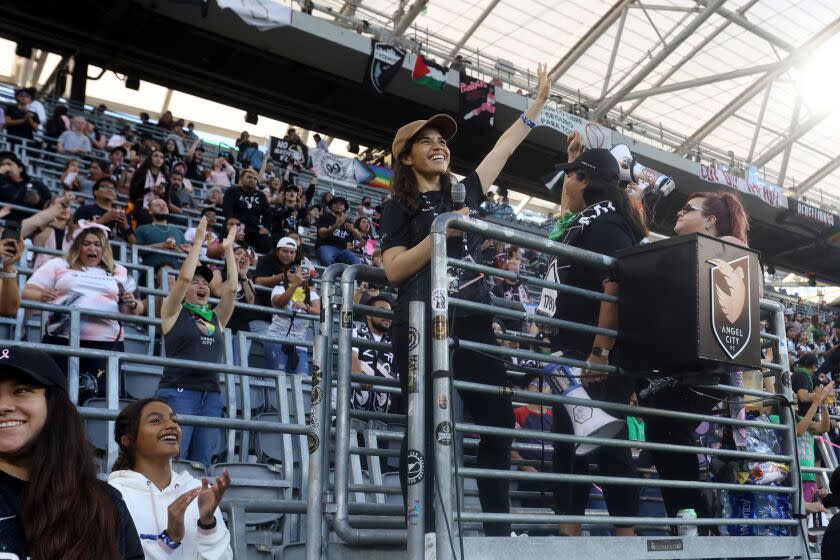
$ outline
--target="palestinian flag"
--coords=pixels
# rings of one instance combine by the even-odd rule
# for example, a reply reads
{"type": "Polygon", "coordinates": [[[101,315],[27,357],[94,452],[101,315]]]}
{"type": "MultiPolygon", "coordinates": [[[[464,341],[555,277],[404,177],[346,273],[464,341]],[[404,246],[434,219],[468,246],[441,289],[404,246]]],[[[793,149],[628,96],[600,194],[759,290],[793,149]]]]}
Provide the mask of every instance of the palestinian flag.
{"type": "Polygon", "coordinates": [[[424,58],[421,54],[417,54],[416,60],[413,71],[412,79],[417,83],[433,89],[442,90],[446,80],[448,69],[424,58]]]}

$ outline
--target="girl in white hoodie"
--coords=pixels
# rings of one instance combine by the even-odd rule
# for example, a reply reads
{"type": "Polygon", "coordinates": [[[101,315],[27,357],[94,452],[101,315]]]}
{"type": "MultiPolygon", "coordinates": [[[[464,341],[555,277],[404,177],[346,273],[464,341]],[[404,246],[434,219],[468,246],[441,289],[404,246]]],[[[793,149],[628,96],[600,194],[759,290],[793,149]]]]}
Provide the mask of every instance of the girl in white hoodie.
{"type": "Polygon", "coordinates": [[[197,480],[187,473],[176,474],[171,468],[170,459],[177,457],[180,451],[181,431],[174,412],[163,400],[150,398],[131,403],[122,410],[116,421],[115,436],[120,452],[109,477],[109,483],[121,492],[139,534],[146,559],[187,560],[232,560],[233,556],[230,546],[230,535],[225,525],[218,507],[230,480],[227,470],[210,485],[207,478],[197,480]]]}

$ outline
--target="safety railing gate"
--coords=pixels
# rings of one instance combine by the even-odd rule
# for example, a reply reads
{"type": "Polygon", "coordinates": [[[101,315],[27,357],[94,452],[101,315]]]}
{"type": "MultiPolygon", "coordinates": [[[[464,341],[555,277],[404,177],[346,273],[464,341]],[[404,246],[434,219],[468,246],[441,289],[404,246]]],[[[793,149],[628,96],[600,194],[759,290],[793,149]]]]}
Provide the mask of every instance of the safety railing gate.
{"type": "MultiPolygon", "coordinates": [[[[545,326],[616,336],[617,332],[468,301],[448,296],[450,267],[479,272],[590,299],[618,301],[610,296],[516,274],[446,256],[446,228],[471,232],[600,269],[615,267],[615,259],[451,213],[438,216],[432,227],[432,332],[420,334],[432,337],[432,364],[424,364],[422,357],[403,374],[409,375],[410,399],[422,399],[424,379],[432,379],[433,403],[445,399],[454,404],[452,390],[511,395],[516,401],[550,406],[569,404],[643,417],[653,416],[777,431],[781,439],[783,454],[753,453],[736,450],[544,433],[528,434],[515,430],[464,423],[453,417],[454,406],[433,406],[433,424],[451,423],[453,435],[473,434],[524,437],[530,435],[554,442],[582,443],[724,457],[754,461],[773,461],[790,466],[785,485],[774,486],[533,472],[489,470],[456,465],[457,445],[434,441],[434,464],[437,475],[435,503],[436,528],[424,528],[422,516],[407,524],[408,559],[423,559],[423,536],[425,531],[436,532],[438,560],[450,560],[459,548],[466,559],[554,558],[802,558],[807,556],[801,522],[800,472],[796,454],[795,421],[788,407],[780,406],[780,424],[726,417],[571,398],[452,379],[450,355],[454,343],[447,330],[449,309],[459,308],[532,321],[545,326]],[[553,483],[633,485],[638,487],[691,488],[703,490],[771,493],[790,496],[792,519],[671,518],[549,515],[536,513],[489,513],[461,511],[463,479],[485,477],[553,483]],[[507,522],[519,526],[567,523],[642,527],[667,525],[680,526],[770,525],[788,527],[790,536],[712,537],[702,536],[658,537],[556,537],[524,538],[460,536],[460,523],[507,522]]],[[[777,303],[762,300],[761,307],[772,314],[772,334],[761,334],[776,344],[773,363],[761,362],[775,379],[778,394],[726,385],[703,386],[740,400],[747,396],[791,402],[790,372],[786,371],[786,345],[778,343],[785,331],[782,310],[777,303]]],[[[615,367],[458,339],[459,348],[495,355],[584,368],[611,374],[619,373],[615,367]]],[[[424,449],[421,437],[434,437],[411,428],[423,425],[424,406],[415,406],[409,416],[409,449],[424,449]]],[[[422,326],[425,306],[411,307],[411,325],[422,326]]],[[[423,496],[421,489],[414,486],[417,495],[408,496],[411,503],[423,496]]],[[[433,507],[420,501],[421,507],[433,507]]]]}
{"type": "MultiPolygon", "coordinates": [[[[315,338],[312,371],[312,405],[308,446],[310,454],[306,538],[306,560],[320,560],[330,557],[330,530],[341,543],[353,545],[399,545],[405,542],[404,511],[402,505],[390,505],[381,500],[351,502],[351,496],[380,495],[399,492],[399,488],[382,486],[380,477],[373,476],[372,484],[349,484],[350,474],[360,471],[359,456],[393,457],[398,453],[391,449],[377,449],[376,439],[400,440],[404,434],[388,430],[367,429],[368,445],[364,448],[357,447],[350,419],[406,424],[404,415],[350,409],[351,391],[363,384],[379,391],[396,394],[400,392],[397,380],[378,376],[355,375],[352,371],[352,347],[391,351],[391,344],[353,337],[353,317],[355,311],[391,319],[394,313],[374,307],[354,304],[353,298],[356,281],[387,282],[383,271],[369,266],[334,264],[326,269],[321,279],[322,314],[319,333],[315,338]],[[329,482],[330,462],[333,432],[334,436],[334,482],[331,488],[329,482]],[[333,388],[335,392],[335,410],[330,406],[333,388]],[[335,429],[331,429],[335,413],[335,429]]],[[[377,469],[379,464],[371,461],[368,468],[377,469]]]]}

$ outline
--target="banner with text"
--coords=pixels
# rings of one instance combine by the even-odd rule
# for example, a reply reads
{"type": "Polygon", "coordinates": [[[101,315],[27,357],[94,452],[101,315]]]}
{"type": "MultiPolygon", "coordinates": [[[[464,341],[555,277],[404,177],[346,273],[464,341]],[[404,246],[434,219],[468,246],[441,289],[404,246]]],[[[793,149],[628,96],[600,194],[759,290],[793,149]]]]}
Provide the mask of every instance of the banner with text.
{"type": "Polygon", "coordinates": [[[809,219],[823,224],[829,226],[838,227],[838,218],[829,212],[790,198],[789,201],[789,209],[794,212],[809,219]]]}
{"type": "Polygon", "coordinates": [[[460,123],[463,128],[471,128],[477,131],[488,130],[493,128],[495,116],[495,86],[481,80],[472,78],[462,71],[460,75],[459,92],[459,105],[460,123]]]}
{"type": "Polygon", "coordinates": [[[781,187],[763,181],[757,182],[752,182],[705,164],[701,164],[698,176],[705,181],[725,186],[746,194],[757,196],[770,205],[780,208],[788,209],[788,199],[784,195],[784,191],[781,187]]]}
{"type": "Polygon", "coordinates": [[[337,156],[321,149],[313,149],[311,153],[313,168],[320,178],[328,178],[333,180],[354,183],[355,181],[353,158],[337,156]]]}
{"type": "Polygon", "coordinates": [[[611,129],[566,112],[554,103],[550,102],[545,105],[536,125],[550,127],[566,135],[575,130],[579,131],[585,148],[602,148],[609,149],[613,146],[611,129]]]}

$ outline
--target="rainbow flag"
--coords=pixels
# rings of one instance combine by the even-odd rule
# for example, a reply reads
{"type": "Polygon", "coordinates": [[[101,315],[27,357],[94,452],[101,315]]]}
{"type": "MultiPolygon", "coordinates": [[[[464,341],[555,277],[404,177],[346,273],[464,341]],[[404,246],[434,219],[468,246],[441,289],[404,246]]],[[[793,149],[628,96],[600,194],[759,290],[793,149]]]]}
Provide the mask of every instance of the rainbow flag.
{"type": "Polygon", "coordinates": [[[354,160],[354,171],[356,182],[364,185],[386,189],[390,188],[393,176],[393,171],[389,168],[375,165],[358,160],[354,160]]]}

